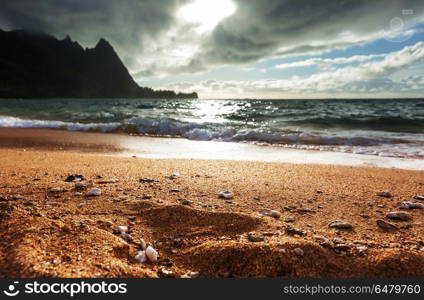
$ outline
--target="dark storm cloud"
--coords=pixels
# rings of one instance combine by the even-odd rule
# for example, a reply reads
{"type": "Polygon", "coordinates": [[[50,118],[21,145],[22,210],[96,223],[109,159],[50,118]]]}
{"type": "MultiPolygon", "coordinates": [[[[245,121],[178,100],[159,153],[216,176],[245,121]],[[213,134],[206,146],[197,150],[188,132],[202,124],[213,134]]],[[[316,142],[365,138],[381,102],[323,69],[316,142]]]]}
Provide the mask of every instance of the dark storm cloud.
{"type": "Polygon", "coordinates": [[[146,42],[167,30],[174,23],[174,12],[185,0],[145,0],[141,1],[133,0],[47,0],[40,1],[28,0],[1,0],[0,17],[0,26],[7,29],[14,29],[18,28],[35,30],[53,34],[59,37],[64,37],[67,33],[74,39],[86,46],[93,46],[102,36],[110,41],[127,62],[131,62],[134,53],[142,52],[146,42]]]}
{"type": "Polygon", "coordinates": [[[212,32],[198,35],[195,31],[196,24],[190,24],[178,18],[176,14],[178,8],[191,0],[43,0],[1,0],[0,15],[0,26],[7,29],[20,28],[37,30],[63,37],[67,34],[85,46],[92,46],[102,37],[109,39],[133,74],[142,78],[158,75],[189,73],[197,72],[224,65],[245,64],[272,57],[317,52],[367,42],[384,37],[384,30],[390,29],[390,21],[396,17],[400,17],[406,26],[419,20],[423,22],[424,8],[424,1],[420,0],[277,0],[233,0],[237,7],[235,13],[221,22],[212,32]],[[180,49],[183,54],[187,45],[197,50],[182,58],[172,51],[180,49]],[[403,9],[413,9],[413,15],[402,15],[403,9]]]}
{"type": "Polygon", "coordinates": [[[205,66],[213,65],[255,62],[260,59],[275,56],[316,52],[372,40],[374,35],[380,34],[380,38],[390,30],[390,21],[395,17],[401,18],[405,26],[418,20],[423,21],[424,7],[424,0],[407,0],[403,1],[387,0],[317,0],[313,1],[309,0],[235,0],[238,8],[235,14],[225,20],[216,27],[210,38],[204,41],[200,52],[190,63],[187,68],[200,69],[205,66]],[[413,15],[402,15],[403,9],[413,9],[413,15]]]}

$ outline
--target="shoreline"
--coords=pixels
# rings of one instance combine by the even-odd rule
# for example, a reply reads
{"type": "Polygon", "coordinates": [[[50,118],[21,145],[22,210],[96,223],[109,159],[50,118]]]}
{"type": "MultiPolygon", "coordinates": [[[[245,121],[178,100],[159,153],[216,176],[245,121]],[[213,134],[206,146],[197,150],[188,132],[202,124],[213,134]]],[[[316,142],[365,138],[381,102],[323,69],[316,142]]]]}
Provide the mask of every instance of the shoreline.
{"type": "Polygon", "coordinates": [[[424,171],[424,159],[419,159],[384,157],[371,155],[312,150],[293,149],[269,145],[260,145],[245,143],[210,141],[195,141],[182,138],[132,135],[117,133],[102,133],[53,129],[15,128],[0,127],[0,148],[21,148],[92,153],[125,157],[137,156],[142,158],[167,159],[199,159],[249,161],[304,164],[353,166],[402,169],[424,171]]]}
{"type": "MultiPolygon", "coordinates": [[[[401,210],[412,217],[407,221],[388,220],[387,213],[400,210],[397,206],[403,201],[423,202],[412,197],[424,194],[424,171],[387,168],[343,166],[323,164],[304,164],[212,159],[150,158],[129,156],[116,146],[118,140],[129,141],[125,136],[99,134],[98,138],[109,141],[100,143],[105,150],[98,152],[99,140],[94,138],[96,134],[38,131],[23,131],[15,136],[20,136],[20,144],[13,138],[7,142],[15,147],[0,147],[0,236],[0,277],[192,277],[424,277],[424,209],[401,210]],[[158,262],[139,263],[135,257],[142,248],[141,238],[159,252],[158,262]],[[82,174],[91,186],[81,189],[76,189],[76,183],[64,181],[71,174],[82,174]],[[351,225],[352,229],[336,229],[329,226],[333,221],[343,221],[351,225]],[[397,229],[388,231],[379,227],[378,220],[391,223],[397,229]],[[235,196],[231,199],[220,199],[218,193],[222,191],[231,191],[235,196]],[[101,189],[100,196],[86,196],[87,192],[93,187],[101,189]],[[129,236],[119,234],[118,226],[127,226],[129,236]],[[377,192],[389,191],[393,197],[380,197],[377,192]],[[275,210],[274,217],[262,214],[262,210],[275,210]],[[181,174],[171,179],[173,173],[181,174]]],[[[160,139],[158,143],[163,147],[166,140],[160,139]]]]}

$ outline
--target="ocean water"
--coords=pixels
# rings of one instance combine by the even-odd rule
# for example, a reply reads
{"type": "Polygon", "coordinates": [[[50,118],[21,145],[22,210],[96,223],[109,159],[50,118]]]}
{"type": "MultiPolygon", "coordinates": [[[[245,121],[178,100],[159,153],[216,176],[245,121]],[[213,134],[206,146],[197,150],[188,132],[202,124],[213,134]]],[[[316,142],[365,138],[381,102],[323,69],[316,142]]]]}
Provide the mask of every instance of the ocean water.
{"type": "Polygon", "coordinates": [[[180,137],[193,140],[210,140],[228,142],[252,143],[280,147],[345,152],[393,157],[416,158],[424,159],[424,99],[349,100],[182,100],[110,99],[48,100],[0,100],[0,127],[53,128],[71,130],[126,133],[180,137]]]}

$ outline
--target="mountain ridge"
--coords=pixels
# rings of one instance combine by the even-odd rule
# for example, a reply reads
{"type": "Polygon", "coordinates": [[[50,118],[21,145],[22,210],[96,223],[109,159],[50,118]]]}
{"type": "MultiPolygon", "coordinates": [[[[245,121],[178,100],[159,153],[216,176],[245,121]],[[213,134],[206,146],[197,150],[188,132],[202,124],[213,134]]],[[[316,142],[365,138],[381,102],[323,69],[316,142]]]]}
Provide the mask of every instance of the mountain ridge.
{"type": "Polygon", "coordinates": [[[147,98],[197,98],[197,93],[178,93],[166,90],[154,90],[148,87],[140,87],[134,80],[110,43],[102,37],[93,48],[83,48],[77,41],[73,41],[68,34],[62,41],[48,34],[23,30],[4,31],[0,29],[0,98],[147,98]]]}

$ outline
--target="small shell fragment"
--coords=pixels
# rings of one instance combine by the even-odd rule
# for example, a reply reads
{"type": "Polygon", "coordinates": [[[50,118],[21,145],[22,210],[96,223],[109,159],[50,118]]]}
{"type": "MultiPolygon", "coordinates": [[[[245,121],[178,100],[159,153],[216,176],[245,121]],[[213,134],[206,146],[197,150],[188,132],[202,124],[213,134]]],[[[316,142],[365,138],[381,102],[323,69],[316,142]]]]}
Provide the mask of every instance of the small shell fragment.
{"type": "Polygon", "coordinates": [[[140,244],[143,250],[146,250],[147,246],[147,244],[143,238],[140,238],[140,244]]]}
{"type": "Polygon", "coordinates": [[[137,260],[140,263],[144,263],[148,260],[147,259],[145,251],[138,251],[136,256],[134,257],[136,261],[137,260]]]}
{"type": "Polygon", "coordinates": [[[232,199],[233,197],[234,196],[232,192],[228,191],[222,191],[218,194],[219,198],[228,199],[232,199]]]}

